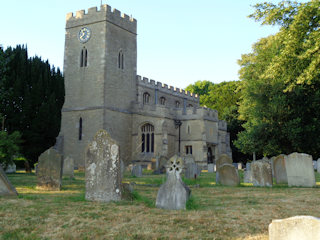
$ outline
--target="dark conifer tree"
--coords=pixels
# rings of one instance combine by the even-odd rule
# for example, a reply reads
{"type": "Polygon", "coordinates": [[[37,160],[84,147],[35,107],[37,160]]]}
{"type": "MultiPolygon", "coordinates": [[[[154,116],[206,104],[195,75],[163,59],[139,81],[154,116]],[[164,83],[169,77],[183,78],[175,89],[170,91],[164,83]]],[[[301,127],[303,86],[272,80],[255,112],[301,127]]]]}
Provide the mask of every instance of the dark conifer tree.
{"type": "Polygon", "coordinates": [[[21,147],[22,153],[32,164],[36,162],[39,155],[44,151],[55,144],[55,139],[60,131],[61,111],[64,101],[64,79],[59,69],[52,68],[47,60],[45,63],[40,57],[28,58],[27,49],[23,46],[17,46],[15,49],[9,48],[4,51],[1,50],[2,62],[0,65],[2,76],[0,76],[0,111],[5,118],[5,128],[8,132],[19,131],[22,135],[23,142],[21,147]]]}

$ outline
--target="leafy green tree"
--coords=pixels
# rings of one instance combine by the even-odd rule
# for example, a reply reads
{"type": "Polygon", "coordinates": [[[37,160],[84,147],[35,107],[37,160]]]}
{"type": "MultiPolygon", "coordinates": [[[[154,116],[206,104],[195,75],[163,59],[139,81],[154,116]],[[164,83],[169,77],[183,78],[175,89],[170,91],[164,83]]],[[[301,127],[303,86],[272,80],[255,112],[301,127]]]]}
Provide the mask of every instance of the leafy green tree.
{"type": "Polygon", "coordinates": [[[5,130],[10,134],[16,131],[20,131],[22,140],[21,152],[31,163],[35,163],[39,155],[55,143],[55,139],[58,134],[60,129],[61,111],[64,101],[64,80],[60,70],[50,66],[47,60],[45,63],[40,57],[28,58],[27,49],[22,46],[18,46],[15,48],[8,48],[4,51],[0,50],[0,85],[0,112],[5,118],[5,130]]]}
{"type": "Polygon", "coordinates": [[[13,161],[14,157],[19,155],[20,151],[20,147],[19,146],[21,142],[21,137],[20,132],[16,131],[11,134],[7,134],[9,133],[5,131],[0,131],[0,164],[6,169],[9,165],[13,163],[13,161]]]}
{"type": "Polygon", "coordinates": [[[269,3],[257,4],[255,13],[250,16],[264,25],[279,25],[281,30],[276,34],[262,39],[253,46],[253,52],[243,55],[239,63],[241,67],[240,76],[242,83],[242,98],[239,109],[240,119],[247,120],[244,125],[245,130],[239,134],[236,143],[240,150],[247,153],[255,151],[264,155],[275,155],[281,153],[290,153],[295,151],[308,153],[318,157],[320,153],[320,108],[319,104],[320,96],[320,2],[314,0],[306,3],[300,3],[284,1],[276,5],[269,3]]]}

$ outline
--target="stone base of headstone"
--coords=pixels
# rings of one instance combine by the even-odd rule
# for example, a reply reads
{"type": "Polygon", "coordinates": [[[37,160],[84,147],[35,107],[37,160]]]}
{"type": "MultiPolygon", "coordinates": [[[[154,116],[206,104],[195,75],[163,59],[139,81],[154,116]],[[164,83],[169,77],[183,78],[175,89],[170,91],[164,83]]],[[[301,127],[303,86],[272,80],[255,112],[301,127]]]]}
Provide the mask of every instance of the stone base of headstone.
{"type": "Polygon", "coordinates": [[[291,217],[286,219],[272,220],[272,222],[269,226],[269,240],[311,240],[320,239],[320,219],[312,216],[297,216],[291,217]]]}
{"type": "Polygon", "coordinates": [[[10,182],[2,168],[0,164],[0,196],[13,196],[13,197],[18,195],[16,190],[12,184],[10,182]]]}
{"type": "Polygon", "coordinates": [[[133,165],[131,174],[133,175],[131,176],[140,177],[142,176],[142,166],[139,164],[134,164],[136,165],[133,165]]]}
{"type": "Polygon", "coordinates": [[[157,195],[156,203],[156,207],[171,210],[175,210],[186,209],[186,203],[189,198],[191,192],[189,188],[183,183],[180,177],[180,173],[182,172],[183,162],[181,158],[177,156],[173,156],[168,162],[167,167],[167,180],[160,188],[157,195]]]}
{"type": "Polygon", "coordinates": [[[58,191],[61,189],[62,178],[62,174],[63,160],[61,155],[55,149],[51,148],[42,153],[39,157],[39,160],[37,166],[37,189],[45,190],[58,191]]]}

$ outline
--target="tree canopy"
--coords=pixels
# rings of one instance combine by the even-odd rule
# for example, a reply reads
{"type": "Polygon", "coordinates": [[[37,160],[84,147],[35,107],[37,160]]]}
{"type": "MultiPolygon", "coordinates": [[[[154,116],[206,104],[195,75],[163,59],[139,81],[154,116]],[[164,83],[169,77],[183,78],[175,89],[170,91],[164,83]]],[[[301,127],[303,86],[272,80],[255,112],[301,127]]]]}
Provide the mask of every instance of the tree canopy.
{"type": "Polygon", "coordinates": [[[250,17],[260,22],[264,25],[279,25],[280,29],[278,33],[262,39],[254,44],[252,53],[244,54],[239,62],[241,67],[240,76],[242,83],[242,93],[239,111],[241,119],[247,121],[244,125],[245,131],[239,133],[236,144],[242,152],[256,152],[266,155],[273,155],[281,153],[287,154],[295,151],[308,153],[316,156],[320,155],[320,48],[320,2],[313,0],[306,3],[300,3],[284,1],[276,5],[269,3],[262,3],[255,6],[256,10],[250,17]]]}
{"type": "Polygon", "coordinates": [[[27,49],[22,46],[18,46],[15,48],[7,48],[6,50],[0,49],[0,112],[4,118],[4,130],[10,134],[16,131],[20,131],[22,140],[21,149],[22,154],[28,159],[35,162],[40,154],[55,143],[55,139],[60,130],[61,111],[64,101],[64,80],[62,74],[59,69],[51,68],[50,64],[38,57],[28,58],[27,49]]]}

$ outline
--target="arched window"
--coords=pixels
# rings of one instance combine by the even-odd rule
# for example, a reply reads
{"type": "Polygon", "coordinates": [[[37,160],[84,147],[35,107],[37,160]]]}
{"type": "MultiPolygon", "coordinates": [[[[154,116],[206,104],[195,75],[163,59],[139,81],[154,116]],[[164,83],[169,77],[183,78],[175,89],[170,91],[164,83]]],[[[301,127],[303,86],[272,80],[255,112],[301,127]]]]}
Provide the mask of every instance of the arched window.
{"type": "Polygon", "coordinates": [[[208,147],[207,158],[207,162],[208,164],[212,164],[214,159],[213,158],[212,150],[211,147],[208,147]]]}
{"type": "Polygon", "coordinates": [[[120,50],[118,56],[118,68],[120,69],[124,69],[124,55],[122,51],[123,50],[120,50]]]}
{"type": "Polygon", "coordinates": [[[87,63],[88,55],[87,49],[85,47],[81,50],[80,61],[80,67],[87,67],[87,63]]]}
{"type": "Polygon", "coordinates": [[[80,116],[79,123],[79,138],[77,139],[82,140],[82,119],[80,116]]]}
{"type": "Polygon", "coordinates": [[[146,91],[143,95],[143,104],[148,104],[150,100],[150,94],[147,92],[146,91]]]}
{"type": "Polygon", "coordinates": [[[165,105],[166,101],[165,97],[160,97],[160,103],[161,105],[165,105]]]}
{"type": "Polygon", "coordinates": [[[150,124],[146,124],[141,127],[141,152],[146,153],[153,153],[154,151],[154,126],[150,124]]]}
{"type": "Polygon", "coordinates": [[[179,108],[180,107],[180,103],[181,102],[177,101],[175,103],[176,108],[179,108]]]}

